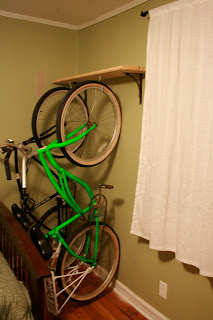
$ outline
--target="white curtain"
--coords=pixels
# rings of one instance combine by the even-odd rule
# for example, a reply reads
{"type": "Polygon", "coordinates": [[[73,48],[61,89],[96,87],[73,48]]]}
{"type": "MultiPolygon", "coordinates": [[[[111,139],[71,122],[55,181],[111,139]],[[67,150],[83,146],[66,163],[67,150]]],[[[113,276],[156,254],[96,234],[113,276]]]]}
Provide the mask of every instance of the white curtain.
{"type": "Polygon", "coordinates": [[[176,258],[184,263],[191,264],[199,268],[202,275],[213,277],[213,0],[180,0],[149,11],[150,16],[147,49],[146,80],[140,154],[131,233],[149,240],[150,247],[159,250],[172,251],[176,253],[176,258]]]}

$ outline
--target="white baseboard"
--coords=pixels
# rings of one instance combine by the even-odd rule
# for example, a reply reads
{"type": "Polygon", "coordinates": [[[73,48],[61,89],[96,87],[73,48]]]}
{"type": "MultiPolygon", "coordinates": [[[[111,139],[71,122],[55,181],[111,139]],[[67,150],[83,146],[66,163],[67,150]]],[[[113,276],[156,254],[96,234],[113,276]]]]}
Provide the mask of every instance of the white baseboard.
{"type": "Polygon", "coordinates": [[[170,320],[162,314],[142,299],[140,298],[135,294],[128,288],[120,282],[117,279],[112,285],[113,289],[121,298],[127,302],[133,307],[140,313],[145,316],[148,320],[170,320]]]}

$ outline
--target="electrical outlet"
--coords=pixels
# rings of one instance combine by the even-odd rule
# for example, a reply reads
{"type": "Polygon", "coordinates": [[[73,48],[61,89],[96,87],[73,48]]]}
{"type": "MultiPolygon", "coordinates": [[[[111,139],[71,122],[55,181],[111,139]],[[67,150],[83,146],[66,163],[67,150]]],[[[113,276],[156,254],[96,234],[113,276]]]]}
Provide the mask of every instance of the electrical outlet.
{"type": "Polygon", "coordinates": [[[159,296],[165,299],[167,299],[167,293],[168,285],[164,282],[160,280],[159,287],[159,296]]]}

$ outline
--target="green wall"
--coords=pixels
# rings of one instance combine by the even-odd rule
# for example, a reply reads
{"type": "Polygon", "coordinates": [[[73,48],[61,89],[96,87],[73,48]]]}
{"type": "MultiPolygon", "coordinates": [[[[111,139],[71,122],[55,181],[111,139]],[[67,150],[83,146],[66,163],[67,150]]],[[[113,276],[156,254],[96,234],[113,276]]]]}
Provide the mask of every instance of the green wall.
{"type": "MultiPolygon", "coordinates": [[[[14,138],[18,141],[31,136],[31,129],[30,125],[32,112],[38,97],[36,87],[37,72],[44,72],[44,91],[52,87],[51,80],[64,76],[121,65],[145,66],[147,34],[149,19],[140,17],[140,11],[150,9],[173,1],[163,0],[150,0],[144,4],[78,32],[19,20],[0,17],[0,36],[1,42],[0,59],[1,69],[0,86],[1,117],[0,136],[2,142],[8,137],[14,138]]],[[[114,189],[105,191],[108,201],[108,215],[107,220],[119,235],[121,247],[121,259],[118,274],[118,279],[133,292],[166,316],[172,320],[213,320],[213,282],[210,278],[199,276],[197,268],[177,262],[173,253],[165,252],[160,252],[150,249],[147,241],[130,234],[139,155],[142,114],[142,107],[139,103],[137,86],[131,78],[120,79],[110,80],[106,82],[114,91],[120,101],[122,112],[122,131],[118,146],[109,158],[101,164],[92,168],[74,168],[71,164],[66,164],[67,168],[74,171],[79,177],[84,177],[95,191],[100,182],[115,185],[114,189]],[[167,300],[162,299],[158,293],[160,279],[168,284],[168,296],[167,300]]],[[[0,156],[0,184],[1,200],[9,207],[17,198],[15,181],[6,181],[4,172],[2,156],[0,156]]],[[[33,196],[40,198],[50,193],[51,187],[40,169],[35,166],[31,170],[30,174],[34,178],[33,183],[30,187],[33,196]]]]}
{"type": "MultiPolygon", "coordinates": [[[[136,181],[137,176],[142,114],[142,107],[138,101],[138,93],[136,84],[132,80],[125,78],[106,82],[114,91],[120,100],[122,111],[122,130],[118,148],[109,160],[95,168],[87,169],[87,175],[93,176],[93,180],[105,179],[107,183],[114,184],[115,188],[107,194],[109,201],[108,219],[120,237],[121,249],[121,260],[118,275],[119,280],[141,298],[172,320],[213,320],[213,282],[210,278],[199,276],[197,268],[180,263],[176,260],[174,253],[156,251],[149,248],[148,241],[130,234],[130,229],[133,210],[136,181]],[[160,279],[168,284],[168,297],[166,301],[158,295],[160,279]]],[[[79,73],[120,65],[145,66],[147,34],[149,19],[140,17],[141,12],[173,1],[152,0],[91,27],[80,31],[79,36],[79,73]]]]}
{"type": "MultiPolygon", "coordinates": [[[[8,18],[0,17],[0,68],[1,72],[0,81],[0,109],[1,113],[0,128],[0,134],[1,142],[3,142],[8,138],[12,138],[17,142],[22,141],[28,138],[32,135],[31,128],[31,119],[33,110],[40,94],[53,87],[51,81],[65,74],[70,74],[77,73],[78,55],[78,33],[71,30],[8,18]],[[37,80],[38,74],[43,75],[41,82],[41,89],[37,93],[37,80]]],[[[29,183],[29,186],[32,191],[31,195],[39,199],[49,195],[49,190],[54,191],[49,182],[45,178],[41,169],[35,166],[31,166],[29,174],[29,178],[33,177],[33,183],[29,183]]],[[[0,199],[9,207],[15,201],[19,201],[17,194],[15,179],[13,174],[13,181],[6,181],[5,176],[2,156],[0,156],[0,188],[1,194],[0,199]]],[[[13,165],[13,157],[11,157],[11,165],[13,165]]]]}

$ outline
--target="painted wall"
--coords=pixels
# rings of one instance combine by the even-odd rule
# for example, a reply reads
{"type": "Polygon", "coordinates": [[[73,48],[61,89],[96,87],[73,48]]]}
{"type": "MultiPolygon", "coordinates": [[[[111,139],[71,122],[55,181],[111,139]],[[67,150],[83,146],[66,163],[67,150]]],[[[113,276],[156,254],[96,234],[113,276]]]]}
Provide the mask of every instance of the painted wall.
{"type": "MultiPolygon", "coordinates": [[[[148,26],[148,18],[140,18],[140,11],[149,9],[172,1],[164,0],[150,0],[149,2],[79,32],[12,19],[0,17],[0,61],[1,69],[0,86],[0,104],[1,115],[0,136],[1,142],[9,137],[14,138],[18,141],[25,139],[31,135],[31,118],[33,109],[38,98],[36,81],[38,72],[44,75],[44,92],[52,87],[51,80],[63,76],[105,68],[123,64],[144,66],[146,61],[146,46],[148,26]]],[[[93,168],[74,168],[69,164],[68,168],[74,170],[79,177],[84,177],[95,191],[100,182],[113,184],[116,188],[104,191],[108,201],[108,221],[119,235],[121,246],[121,260],[117,278],[132,291],[166,316],[172,320],[212,320],[213,316],[213,281],[209,278],[200,276],[197,269],[178,262],[173,253],[161,252],[150,249],[147,241],[130,234],[135,188],[137,175],[142,115],[142,107],[139,103],[137,86],[130,78],[111,80],[106,82],[114,91],[120,102],[122,110],[122,132],[118,146],[111,156],[101,164],[93,168]],[[159,280],[165,281],[168,285],[168,299],[165,300],[158,296],[159,280]]],[[[18,200],[14,179],[6,182],[3,165],[2,155],[0,161],[0,188],[1,200],[9,207],[13,202],[18,200]]],[[[32,194],[39,198],[49,194],[51,187],[40,169],[33,167],[32,174],[33,179],[32,194]]]]}
{"type": "MultiPolygon", "coordinates": [[[[170,319],[175,320],[198,320],[202,319],[209,320],[213,319],[213,280],[209,278],[200,276],[196,268],[179,262],[175,258],[174,253],[156,251],[149,248],[148,241],[130,234],[130,229],[133,209],[138,163],[142,114],[142,107],[138,101],[138,93],[136,84],[131,80],[126,78],[106,82],[114,91],[119,98],[122,110],[122,131],[118,147],[109,160],[95,168],[87,169],[87,176],[92,177],[93,183],[98,183],[99,180],[109,183],[114,184],[115,188],[107,193],[109,201],[108,219],[120,237],[121,249],[121,260],[118,275],[118,279],[135,293],[170,319]],[[168,284],[168,297],[166,301],[158,295],[160,279],[168,284]]],[[[145,66],[146,58],[146,44],[149,19],[140,17],[140,12],[171,2],[167,0],[152,0],[112,18],[83,30],[79,34],[79,73],[120,65],[145,66]]]]}
{"type": "MultiPolygon", "coordinates": [[[[8,138],[12,138],[17,142],[22,141],[32,136],[31,127],[31,119],[33,110],[40,95],[55,86],[50,82],[60,77],[65,74],[70,74],[77,73],[78,51],[78,33],[71,30],[8,18],[0,17],[0,68],[1,72],[0,81],[0,110],[1,114],[0,127],[0,139],[2,143],[8,138]]],[[[31,196],[35,196],[37,200],[49,195],[50,190],[54,191],[51,187],[44,175],[41,169],[33,165],[30,169],[29,176],[29,188],[33,190],[31,196]]],[[[0,155],[0,190],[1,194],[0,198],[9,208],[14,201],[19,201],[17,191],[14,174],[12,181],[6,181],[3,163],[3,157],[0,155]]],[[[13,157],[10,158],[11,166],[13,166],[13,157]]]]}

